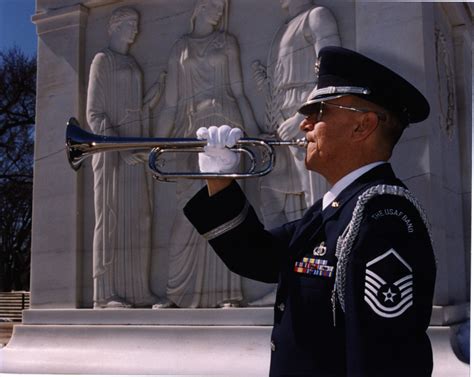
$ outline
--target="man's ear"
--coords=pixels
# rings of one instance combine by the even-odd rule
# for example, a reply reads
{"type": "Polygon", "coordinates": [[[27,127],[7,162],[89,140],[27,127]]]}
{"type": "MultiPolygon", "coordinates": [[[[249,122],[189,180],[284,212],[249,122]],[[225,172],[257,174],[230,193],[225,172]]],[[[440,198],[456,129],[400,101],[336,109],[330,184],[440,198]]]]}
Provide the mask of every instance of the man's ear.
{"type": "Polygon", "coordinates": [[[368,113],[363,113],[359,119],[358,123],[354,126],[353,131],[353,136],[355,140],[364,140],[368,137],[374,132],[378,125],[379,119],[377,114],[373,112],[366,112],[368,113]]]}

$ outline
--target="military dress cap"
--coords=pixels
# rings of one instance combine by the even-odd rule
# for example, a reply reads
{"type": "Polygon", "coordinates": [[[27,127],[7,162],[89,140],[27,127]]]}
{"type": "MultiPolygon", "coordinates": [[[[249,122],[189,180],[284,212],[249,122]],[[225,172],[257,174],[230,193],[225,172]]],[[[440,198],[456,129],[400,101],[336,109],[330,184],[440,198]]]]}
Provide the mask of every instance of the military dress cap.
{"type": "Polygon", "coordinates": [[[421,122],[428,117],[430,108],[426,99],[415,87],[395,72],[357,52],[340,47],[328,46],[320,50],[316,66],[318,73],[317,85],[311,93],[307,102],[303,104],[298,111],[305,116],[317,111],[317,106],[319,102],[339,97],[343,95],[354,95],[376,104],[395,114],[401,122],[405,124],[421,122]]]}

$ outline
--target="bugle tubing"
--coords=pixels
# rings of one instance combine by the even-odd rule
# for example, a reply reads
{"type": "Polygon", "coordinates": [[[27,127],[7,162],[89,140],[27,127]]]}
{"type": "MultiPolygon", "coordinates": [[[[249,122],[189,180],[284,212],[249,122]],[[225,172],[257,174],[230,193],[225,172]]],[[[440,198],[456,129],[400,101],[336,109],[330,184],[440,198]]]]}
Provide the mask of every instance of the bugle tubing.
{"type": "Polygon", "coordinates": [[[116,152],[127,150],[150,150],[148,164],[155,178],[162,180],[181,178],[195,179],[218,178],[246,178],[263,176],[267,174],[273,169],[275,160],[273,146],[293,146],[306,148],[308,141],[304,139],[289,141],[266,140],[255,138],[241,138],[231,150],[248,156],[252,166],[244,173],[214,173],[192,172],[165,172],[160,169],[157,162],[163,153],[178,152],[189,152],[196,153],[203,152],[208,141],[194,138],[158,138],[105,136],[94,134],[83,130],[75,118],[70,118],[66,130],[66,152],[70,166],[77,171],[85,159],[97,153],[116,152]],[[268,160],[262,168],[256,169],[257,164],[254,152],[250,148],[262,148],[261,152],[268,160]]]}

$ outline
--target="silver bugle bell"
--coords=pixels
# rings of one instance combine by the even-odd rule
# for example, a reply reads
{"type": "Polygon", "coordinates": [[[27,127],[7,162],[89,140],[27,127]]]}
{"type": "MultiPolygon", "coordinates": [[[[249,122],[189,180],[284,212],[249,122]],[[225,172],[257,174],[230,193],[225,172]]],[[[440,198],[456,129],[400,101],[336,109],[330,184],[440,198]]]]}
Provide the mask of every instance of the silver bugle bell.
{"type": "Polygon", "coordinates": [[[158,162],[159,158],[163,153],[178,152],[189,152],[196,153],[203,152],[208,141],[194,138],[155,138],[104,136],[91,133],[82,129],[75,118],[70,118],[67,124],[66,133],[66,152],[71,168],[77,171],[84,160],[95,153],[116,152],[127,150],[150,150],[148,157],[148,166],[157,180],[167,180],[179,178],[195,179],[218,178],[245,178],[265,176],[273,169],[275,160],[273,146],[295,146],[305,148],[308,143],[305,138],[289,141],[266,140],[254,138],[241,138],[231,150],[247,155],[251,161],[251,165],[246,172],[238,173],[173,172],[167,172],[160,170],[158,162]],[[257,159],[250,147],[262,148],[262,159],[263,167],[257,169],[257,159]]]}

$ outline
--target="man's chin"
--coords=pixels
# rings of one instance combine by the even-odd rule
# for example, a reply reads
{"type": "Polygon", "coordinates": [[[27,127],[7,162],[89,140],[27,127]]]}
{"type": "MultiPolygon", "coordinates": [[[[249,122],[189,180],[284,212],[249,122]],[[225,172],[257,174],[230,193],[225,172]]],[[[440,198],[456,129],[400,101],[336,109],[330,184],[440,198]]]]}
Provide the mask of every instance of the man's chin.
{"type": "Polygon", "coordinates": [[[311,171],[316,173],[321,174],[321,167],[320,165],[321,161],[315,161],[314,158],[308,158],[308,155],[306,155],[305,162],[305,166],[308,171],[311,171]]]}
{"type": "Polygon", "coordinates": [[[305,159],[305,166],[307,170],[317,172],[314,165],[314,162],[307,159],[305,159]]]}

